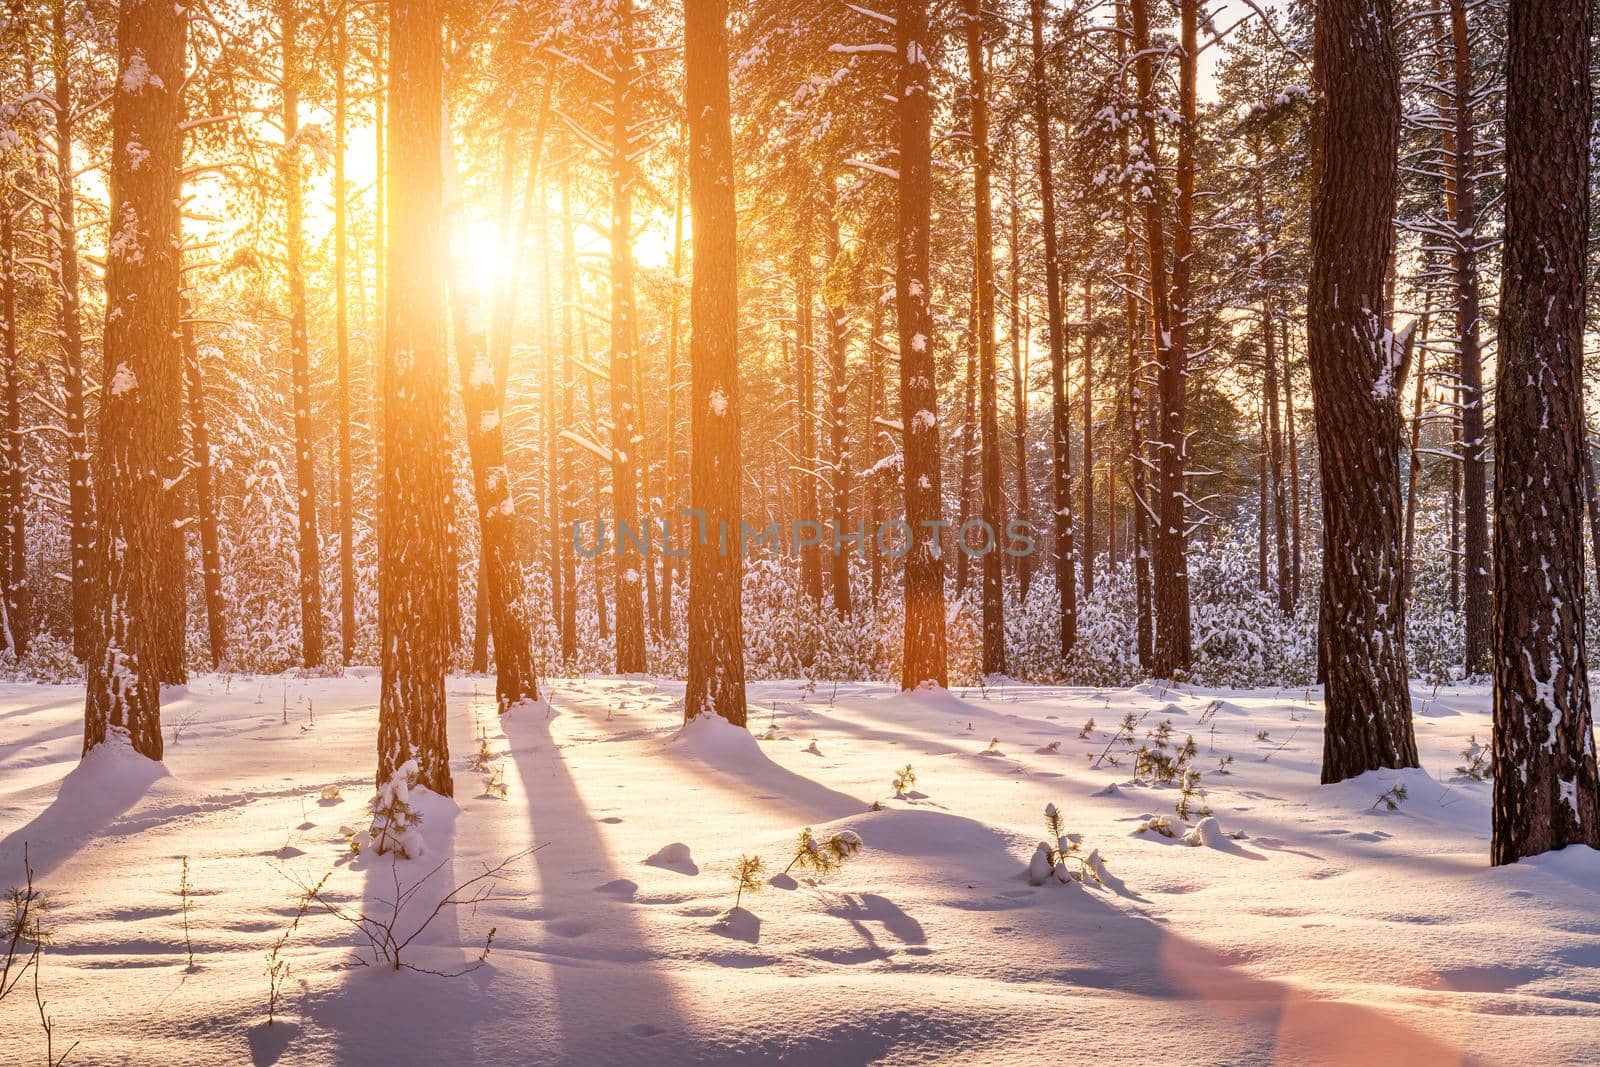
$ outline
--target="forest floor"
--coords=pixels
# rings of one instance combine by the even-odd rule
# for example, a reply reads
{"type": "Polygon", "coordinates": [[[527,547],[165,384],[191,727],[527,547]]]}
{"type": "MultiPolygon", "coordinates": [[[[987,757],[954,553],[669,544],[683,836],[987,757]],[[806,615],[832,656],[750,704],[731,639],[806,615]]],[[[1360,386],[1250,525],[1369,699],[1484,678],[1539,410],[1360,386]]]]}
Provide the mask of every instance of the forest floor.
{"type": "MultiPolygon", "coordinates": [[[[350,853],[343,831],[367,826],[377,713],[376,672],[356,669],[339,679],[201,677],[167,695],[165,769],[109,748],[80,764],[82,688],[0,685],[0,889],[22,880],[23,843],[49,907],[40,988],[55,1026],[55,1050],[79,1064],[449,1064],[795,1062],[1349,1063],[1592,1062],[1600,1029],[1600,854],[1580,847],[1499,870],[1488,867],[1490,785],[1457,774],[1469,735],[1490,736],[1484,689],[1415,690],[1421,768],[1319,786],[1322,731],[1316,691],[1189,692],[1146,686],[1114,691],[1016,686],[903,695],[877,684],[752,685],[750,735],[719,726],[680,731],[682,684],[640,678],[556,679],[546,703],[495,715],[492,679],[452,678],[448,688],[456,799],[418,798],[427,853],[411,861],[350,853]],[[296,920],[302,887],[323,878],[326,904],[381,918],[419,880],[397,926],[403,938],[452,887],[535,845],[498,880],[493,901],[442,910],[401,957],[421,971],[382,968],[354,928],[315,903],[284,941],[277,1022],[267,1026],[269,952],[296,920]],[[1135,784],[1133,746],[1112,736],[1126,712],[1137,716],[1136,743],[1170,719],[1173,752],[1192,734],[1216,833],[1188,848],[1175,809],[1179,788],[1135,784]],[[1105,883],[1031,885],[1027,873],[1051,802],[1104,862],[1105,883]],[[780,876],[802,829],[857,832],[865,848],[836,873],[780,876]],[[763,856],[770,881],[731,914],[739,855],[763,856]],[[507,795],[490,795],[471,763],[483,738],[507,795]],[[484,965],[455,979],[430,973],[471,966],[493,927],[493,951],[484,965]],[[1153,815],[1173,816],[1180,838],[1136,830],[1153,815]],[[897,798],[889,782],[909,762],[917,780],[897,798]],[[1406,792],[1393,811],[1379,798],[1399,783],[1406,792]]],[[[45,1051],[30,982],[0,1004],[0,1061],[38,1063],[45,1051]]]]}

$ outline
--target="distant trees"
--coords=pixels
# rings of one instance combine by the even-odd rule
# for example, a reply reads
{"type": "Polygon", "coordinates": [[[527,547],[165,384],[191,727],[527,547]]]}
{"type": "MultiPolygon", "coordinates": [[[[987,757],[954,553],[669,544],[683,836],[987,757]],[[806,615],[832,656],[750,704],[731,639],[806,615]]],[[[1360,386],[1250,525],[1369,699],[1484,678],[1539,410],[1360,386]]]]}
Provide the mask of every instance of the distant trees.
{"type": "Polygon", "coordinates": [[[1506,110],[1506,216],[1496,397],[1493,674],[1495,767],[1491,861],[1499,865],[1574,843],[1600,847],[1600,793],[1585,652],[1583,515],[1585,450],[1582,373],[1591,137],[1591,6],[1581,0],[1512,0],[1510,7],[1506,110]]]}
{"type": "Polygon", "coordinates": [[[380,789],[407,763],[416,761],[415,783],[447,797],[453,793],[446,732],[445,676],[449,663],[451,582],[447,567],[449,468],[447,452],[448,357],[443,279],[438,268],[445,261],[443,149],[443,3],[439,0],[391,0],[389,24],[388,121],[390,219],[383,383],[383,437],[378,565],[381,661],[377,780],[380,789]]]}
{"type": "Polygon", "coordinates": [[[726,0],[685,0],[685,106],[689,134],[688,175],[694,238],[690,316],[691,508],[698,513],[700,532],[690,547],[688,678],[685,699],[685,718],[714,713],[741,727],[746,720],[741,599],[742,578],[741,407],[738,358],[737,239],[730,105],[726,0]]]}
{"type": "Polygon", "coordinates": [[[162,564],[172,533],[167,484],[179,455],[182,374],[178,348],[181,275],[179,194],[182,168],[181,100],[188,14],[171,4],[124,4],[118,19],[118,74],[113,90],[110,233],[107,258],[103,385],[94,460],[99,529],[92,572],[95,597],[86,668],[85,753],[104,743],[125,744],[153,760],[164,753],[160,713],[161,616],[169,608],[162,564]]]}
{"type": "Polygon", "coordinates": [[[1406,657],[1399,468],[1399,404],[1410,348],[1383,328],[1384,274],[1391,247],[1400,116],[1397,66],[1388,0],[1324,0],[1317,12],[1315,63],[1321,100],[1317,123],[1317,188],[1312,210],[1312,257],[1307,305],[1307,329],[1323,491],[1324,543],[1320,638],[1326,673],[1326,707],[1322,780],[1330,783],[1377,768],[1417,766],[1406,657]]]}

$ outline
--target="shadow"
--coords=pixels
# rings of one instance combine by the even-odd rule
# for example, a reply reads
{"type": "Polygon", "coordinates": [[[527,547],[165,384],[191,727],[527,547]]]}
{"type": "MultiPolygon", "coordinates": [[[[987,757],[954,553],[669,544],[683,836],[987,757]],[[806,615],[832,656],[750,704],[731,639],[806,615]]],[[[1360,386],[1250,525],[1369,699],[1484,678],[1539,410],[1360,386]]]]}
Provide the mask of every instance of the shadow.
{"type": "Polygon", "coordinates": [[[246,1034],[252,1063],[256,1067],[270,1067],[278,1062],[290,1044],[300,1034],[300,1026],[279,1020],[270,1024],[263,1022],[251,1027],[246,1034]]]}
{"type": "Polygon", "coordinates": [[[924,945],[927,939],[922,925],[890,900],[877,894],[864,893],[860,894],[845,894],[837,898],[827,909],[829,914],[842,918],[849,922],[872,948],[878,949],[876,938],[866,926],[870,923],[881,925],[885,931],[902,943],[908,945],[924,945]]]}
{"type": "Polygon", "coordinates": [[[674,982],[667,973],[671,965],[652,950],[633,902],[636,886],[618,871],[589,806],[578,788],[551,729],[563,712],[540,709],[510,713],[499,720],[526,793],[534,842],[542,847],[532,855],[538,879],[534,932],[527,935],[527,952],[547,965],[549,1002],[542,1007],[549,1044],[533,1062],[657,1062],[665,1058],[682,1062],[695,1058],[674,982]]]}
{"type": "Polygon", "coordinates": [[[8,885],[21,880],[25,844],[35,875],[46,875],[94,840],[107,826],[135,806],[156,782],[169,776],[164,765],[134,752],[130,747],[102,743],[85,756],[61,779],[55,798],[38,816],[0,840],[0,883],[8,885]]]}

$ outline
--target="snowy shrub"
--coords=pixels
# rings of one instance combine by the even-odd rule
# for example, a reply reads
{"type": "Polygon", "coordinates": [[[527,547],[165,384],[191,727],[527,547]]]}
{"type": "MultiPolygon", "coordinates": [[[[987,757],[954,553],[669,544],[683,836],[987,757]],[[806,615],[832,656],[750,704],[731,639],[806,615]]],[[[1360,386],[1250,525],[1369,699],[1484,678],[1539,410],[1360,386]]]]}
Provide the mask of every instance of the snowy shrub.
{"type": "Polygon", "coordinates": [[[1494,774],[1494,763],[1492,750],[1478,743],[1474,734],[1469,736],[1466,747],[1460,753],[1463,763],[1455,768],[1457,774],[1470,780],[1481,782],[1492,778],[1494,774]]]}
{"type": "Polygon", "coordinates": [[[1067,832],[1063,815],[1054,803],[1049,803],[1044,810],[1049,840],[1039,842],[1029,866],[1028,876],[1031,884],[1042,885],[1051,880],[1082,883],[1091,880],[1097,883],[1103,883],[1104,866],[1097,849],[1083,854],[1081,834],[1067,832]]]}
{"type": "Polygon", "coordinates": [[[423,816],[410,805],[409,790],[414,784],[419,769],[414,759],[398,767],[380,787],[369,805],[374,817],[369,828],[350,837],[351,850],[358,854],[369,849],[379,855],[393,851],[407,859],[421,857],[425,844],[418,828],[423,816]]]}
{"type": "Polygon", "coordinates": [[[904,796],[905,791],[916,783],[916,775],[911,764],[907,763],[903,768],[896,772],[891,785],[897,798],[904,796]]]}

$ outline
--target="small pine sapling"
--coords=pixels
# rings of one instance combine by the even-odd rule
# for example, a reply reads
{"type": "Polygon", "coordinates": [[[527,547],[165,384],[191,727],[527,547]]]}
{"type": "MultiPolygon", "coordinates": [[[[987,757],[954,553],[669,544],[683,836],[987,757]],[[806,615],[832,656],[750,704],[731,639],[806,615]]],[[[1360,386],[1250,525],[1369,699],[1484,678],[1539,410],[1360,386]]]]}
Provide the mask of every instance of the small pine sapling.
{"type": "Polygon", "coordinates": [[[1049,803],[1044,811],[1049,841],[1040,841],[1029,869],[1029,881],[1040,886],[1051,879],[1064,883],[1093,881],[1102,884],[1101,871],[1103,864],[1097,850],[1083,854],[1081,836],[1067,831],[1063,814],[1055,804],[1049,803]]]}
{"type": "Polygon", "coordinates": [[[1175,806],[1177,815],[1186,823],[1194,817],[1203,817],[1211,814],[1211,810],[1205,802],[1205,792],[1200,786],[1201,772],[1192,768],[1186,768],[1183,772],[1180,787],[1180,794],[1175,806]]]}
{"type": "Polygon", "coordinates": [[[903,798],[906,790],[916,783],[916,775],[911,764],[907,763],[903,768],[897,771],[891,783],[896,798],[903,798]]]}
{"type": "Polygon", "coordinates": [[[807,827],[798,834],[796,852],[782,873],[787,874],[797,866],[802,870],[809,869],[821,876],[836,871],[857,854],[863,846],[862,840],[854,831],[846,830],[840,831],[819,841],[813,834],[811,828],[807,827]]]}
{"type": "Polygon", "coordinates": [[[1173,731],[1172,721],[1168,719],[1162,721],[1153,731],[1147,731],[1147,736],[1158,749],[1164,749],[1171,739],[1173,731]]]}
{"type": "Polygon", "coordinates": [[[1089,739],[1096,726],[1094,718],[1090,717],[1081,728],[1078,735],[1078,739],[1089,739]]]}
{"type": "Polygon", "coordinates": [[[1229,775],[1232,773],[1229,769],[1230,765],[1234,762],[1234,758],[1232,754],[1227,754],[1220,758],[1216,773],[1222,775],[1229,775]]]}
{"type": "Polygon", "coordinates": [[[1407,791],[1403,782],[1397,782],[1379,796],[1369,810],[1376,809],[1381,803],[1387,811],[1396,811],[1407,798],[1407,791]]]}
{"type": "Polygon", "coordinates": [[[1481,782],[1494,778],[1493,750],[1479,744],[1474,734],[1469,736],[1467,744],[1460,754],[1463,763],[1455,768],[1457,774],[1473,781],[1481,782]]]}
{"type": "Polygon", "coordinates": [[[742,900],[742,893],[746,891],[756,893],[761,890],[763,883],[760,876],[765,872],[765,864],[760,856],[741,855],[736,862],[733,878],[736,885],[736,897],[734,909],[738,910],[742,900]]]}
{"type": "Polygon", "coordinates": [[[1255,738],[1256,741],[1265,743],[1270,741],[1269,731],[1265,729],[1256,731],[1255,738]]]}
{"type": "Polygon", "coordinates": [[[999,750],[999,739],[997,736],[991,738],[987,750],[988,753],[993,754],[998,754],[999,750]]]}
{"type": "Polygon", "coordinates": [[[369,803],[374,818],[368,830],[350,837],[352,851],[359,853],[369,845],[378,855],[394,851],[406,858],[416,858],[423,853],[423,838],[418,828],[423,817],[409,803],[409,790],[418,772],[417,762],[413,759],[398,767],[369,803]]]}

